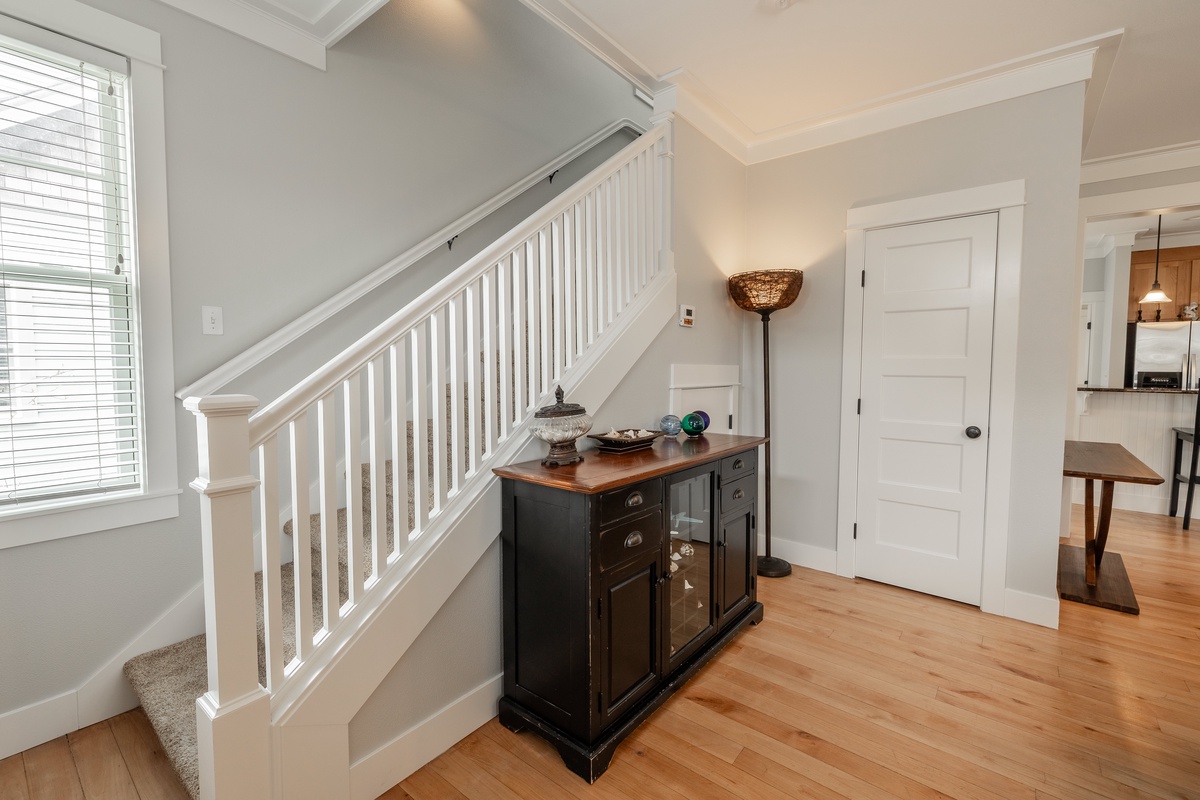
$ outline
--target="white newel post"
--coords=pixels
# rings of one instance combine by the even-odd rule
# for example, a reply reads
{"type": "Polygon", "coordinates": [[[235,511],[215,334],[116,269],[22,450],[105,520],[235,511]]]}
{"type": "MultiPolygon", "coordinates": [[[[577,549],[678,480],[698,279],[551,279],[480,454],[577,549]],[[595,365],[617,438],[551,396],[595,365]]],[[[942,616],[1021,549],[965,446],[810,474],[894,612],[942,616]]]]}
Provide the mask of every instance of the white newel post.
{"type": "Polygon", "coordinates": [[[249,414],[258,407],[258,399],[247,395],[189,397],[183,404],[198,417],[199,476],[191,485],[201,496],[202,549],[208,664],[208,692],[197,699],[197,726],[201,799],[206,800],[259,800],[270,796],[270,697],[258,681],[251,494],[260,481],[249,473],[249,414]]]}

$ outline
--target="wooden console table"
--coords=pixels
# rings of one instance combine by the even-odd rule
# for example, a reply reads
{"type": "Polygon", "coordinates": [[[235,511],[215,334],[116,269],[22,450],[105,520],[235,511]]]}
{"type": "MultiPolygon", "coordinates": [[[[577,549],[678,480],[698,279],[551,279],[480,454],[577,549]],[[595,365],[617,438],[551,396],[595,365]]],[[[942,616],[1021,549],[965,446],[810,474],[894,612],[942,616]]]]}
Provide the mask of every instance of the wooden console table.
{"type": "Polygon", "coordinates": [[[591,783],[605,771],[618,744],[742,629],[763,619],[763,607],[756,599],[757,448],[764,438],[711,434],[694,439],[663,438],[650,449],[621,454],[586,452],[583,462],[548,469],[536,461],[497,468],[503,487],[504,696],[499,703],[499,721],[512,731],[531,730],[553,744],[569,769],[591,783]]]}
{"type": "Polygon", "coordinates": [[[1111,553],[1104,559],[1110,522],[1114,485],[1117,481],[1148,485],[1162,484],[1165,480],[1118,443],[1065,441],[1063,476],[1085,478],[1085,544],[1084,548],[1060,544],[1059,557],[1059,590],[1061,598],[1134,614],[1141,613],[1123,562],[1118,553],[1111,553]],[[1102,484],[1098,521],[1095,517],[1094,483],[1098,479],[1102,484]]]}

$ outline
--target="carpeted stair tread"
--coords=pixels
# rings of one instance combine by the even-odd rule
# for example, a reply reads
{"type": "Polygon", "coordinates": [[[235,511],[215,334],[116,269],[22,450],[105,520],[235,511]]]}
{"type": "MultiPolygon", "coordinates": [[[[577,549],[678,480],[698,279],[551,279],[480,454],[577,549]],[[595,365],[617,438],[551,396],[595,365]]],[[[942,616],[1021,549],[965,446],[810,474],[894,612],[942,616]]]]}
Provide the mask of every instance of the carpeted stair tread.
{"type": "Polygon", "coordinates": [[[200,635],[133,658],[124,665],[124,673],[135,691],[167,755],[192,798],[199,798],[199,777],[196,732],[196,699],[207,691],[207,669],[206,636],[200,635]]]}

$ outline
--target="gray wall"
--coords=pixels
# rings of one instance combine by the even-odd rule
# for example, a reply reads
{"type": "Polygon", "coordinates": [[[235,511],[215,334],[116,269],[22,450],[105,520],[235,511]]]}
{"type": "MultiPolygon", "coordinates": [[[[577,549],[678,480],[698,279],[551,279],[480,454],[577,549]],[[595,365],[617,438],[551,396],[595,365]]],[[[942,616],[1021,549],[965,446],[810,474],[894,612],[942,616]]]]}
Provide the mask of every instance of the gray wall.
{"type": "Polygon", "coordinates": [[[1059,526],[1062,448],[1078,297],[1075,247],[1083,88],[1075,85],[972,110],[810,152],[755,165],[749,168],[748,260],[759,268],[802,268],[806,282],[798,303],[772,317],[773,405],[780,412],[773,420],[775,537],[830,550],[836,549],[840,400],[846,212],[850,208],[1024,178],[1027,190],[1021,279],[1014,455],[1007,587],[1054,598],[1056,549],[1059,526]]]}
{"type": "Polygon", "coordinates": [[[399,735],[443,708],[446,704],[500,674],[503,670],[500,543],[498,539],[484,554],[349,724],[350,762],[354,763],[395,739],[399,735]]]}
{"type": "MultiPolygon", "coordinates": [[[[187,384],[618,118],[645,120],[649,111],[633,95],[630,87],[515,0],[460,0],[453,26],[415,11],[426,4],[395,0],[332,49],[323,73],[151,0],[88,0],[93,6],[161,32],[164,61],[176,386],[187,384]],[[200,305],[220,305],[225,310],[225,336],[208,338],[200,334],[200,305]]],[[[199,512],[195,494],[184,485],[179,519],[0,551],[0,714],[73,690],[200,581],[199,512]]],[[[185,483],[197,473],[193,418],[180,410],[178,424],[180,476],[185,483]]]]}
{"type": "Polygon", "coordinates": [[[1105,280],[1106,258],[1085,259],[1082,292],[1103,292],[1105,289],[1105,280]]]}

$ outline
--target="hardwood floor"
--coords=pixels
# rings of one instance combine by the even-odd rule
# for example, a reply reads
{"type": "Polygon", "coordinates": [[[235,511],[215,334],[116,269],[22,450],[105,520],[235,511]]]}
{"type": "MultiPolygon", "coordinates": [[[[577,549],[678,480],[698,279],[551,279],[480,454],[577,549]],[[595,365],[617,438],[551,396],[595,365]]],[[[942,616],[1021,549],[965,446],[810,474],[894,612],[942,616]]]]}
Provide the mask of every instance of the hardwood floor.
{"type": "Polygon", "coordinates": [[[161,749],[159,742],[144,713],[138,708],[0,761],[0,800],[159,800],[190,800],[188,795],[161,749]]]}
{"type": "MultiPolygon", "coordinates": [[[[572,798],[675,800],[809,798],[965,798],[1049,800],[1200,797],[1200,531],[1182,532],[1178,520],[1115,510],[1108,548],[1123,555],[1143,612],[1137,616],[1063,602],[1058,632],[984,614],[973,608],[869,582],[798,569],[787,579],[759,581],[767,620],[745,632],[619,748],[609,771],[592,787],[567,771],[551,747],[531,734],[511,734],[494,720],[391,790],[382,798],[498,800],[572,798]]],[[[0,798],[6,800],[187,799],[139,709],[0,761],[0,798]]],[[[1075,507],[1073,539],[1081,542],[1082,508],[1075,507]]]]}
{"type": "MultiPolygon", "coordinates": [[[[513,734],[492,721],[384,795],[387,800],[561,798],[746,798],[971,798],[1043,800],[1085,798],[1200,798],[1200,531],[1182,532],[1178,519],[1116,510],[1108,548],[1122,554],[1143,611],[1139,617],[1074,603],[1063,603],[1058,632],[984,614],[974,608],[866,581],[852,581],[801,569],[784,579],[758,582],[767,617],[762,625],[746,631],[620,747],[609,770],[591,787],[566,770],[552,747],[531,734],[513,734]]],[[[1082,507],[1074,508],[1072,543],[1082,543],[1082,507]]]]}

